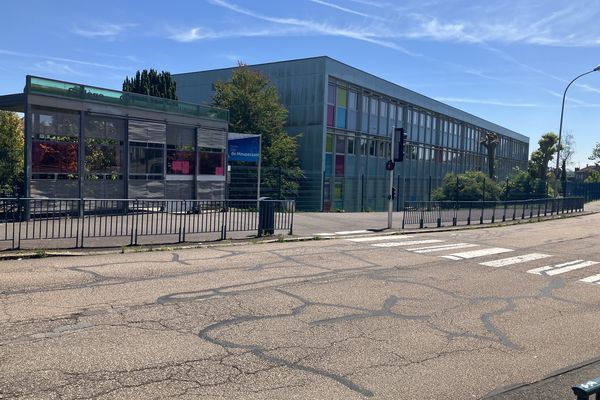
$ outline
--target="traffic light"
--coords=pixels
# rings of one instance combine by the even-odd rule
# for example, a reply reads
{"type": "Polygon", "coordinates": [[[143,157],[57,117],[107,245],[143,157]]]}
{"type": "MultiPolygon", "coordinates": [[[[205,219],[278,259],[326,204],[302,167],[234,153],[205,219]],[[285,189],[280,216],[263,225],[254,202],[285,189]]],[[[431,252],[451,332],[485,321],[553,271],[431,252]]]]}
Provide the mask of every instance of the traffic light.
{"type": "Polygon", "coordinates": [[[396,188],[392,187],[392,194],[391,192],[392,199],[395,199],[396,197],[396,188]]]}
{"type": "Polygon", "coordinates": [[[398,162],[402,162],[404,157],[404,145],[407,138],[403,128],[395,128],[394,142],[393,157],[393,161],[398,162]]]}

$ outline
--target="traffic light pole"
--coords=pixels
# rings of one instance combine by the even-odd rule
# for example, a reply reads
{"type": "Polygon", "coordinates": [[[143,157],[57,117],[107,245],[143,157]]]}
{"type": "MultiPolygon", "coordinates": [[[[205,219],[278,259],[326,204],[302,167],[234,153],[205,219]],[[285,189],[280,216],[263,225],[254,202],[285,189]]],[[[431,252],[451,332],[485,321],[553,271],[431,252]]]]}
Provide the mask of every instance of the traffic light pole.
{"type": "MultiPolygon", "coordinates": [[[[394,203],[393,189],[393,185],[394,169],[393,168],[390,170],[388,170],[389,175],[388,198],[388,224],[387,228],[390,229],[392,228],[393,202],[394,203]]],[[[393,163],[394,160],[395,148],[395,133],[396,129],[392,129],[391,145],[390,151],[391,149],[390,159],[393,163]]]]}

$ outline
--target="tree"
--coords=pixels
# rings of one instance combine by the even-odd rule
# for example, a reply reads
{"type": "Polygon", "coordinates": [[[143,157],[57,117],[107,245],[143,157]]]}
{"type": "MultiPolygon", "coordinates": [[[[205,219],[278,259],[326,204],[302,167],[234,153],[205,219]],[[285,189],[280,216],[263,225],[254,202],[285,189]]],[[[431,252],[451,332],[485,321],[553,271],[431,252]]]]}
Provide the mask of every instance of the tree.
{"type": "Polygon", "coordinates": [[[575,149],[576,143],[574,137],[571,133],[567,133],[562,139],[561,148],[561,152],[560,156],[561,160],[566,161],[566,166],[571,166],[573,163],[573,157],[575,153],[575,149]]]}
{"type": "Polygon", "coordinates": [[[170,99],[177,100],[176,91],[176,83],[172,78],[170,72],[162,71],[159,73],[153,69],[148,70],[144,69],[143,71],[137,71],[133,78],[126,77],[122,85],[123,91],[137,93],[170,99]]]}
{"type": "Polygon", "coordinates": [[[485,187],[485,200],[499,200],[500,190],[498,185],[495,181],[491,180],[482,171],[469,171],[462,174],[447,173],[443,179],[442,186],[435,191],[433,196],[435,200],[444,201],[478,201],[483,200],[484,189],[485,187]]]}
{"type": "Polygon", "coordinates": [[[558,137],[554,132],[548,132],[542,136],[538,143],[539,148],[532,153],[529,163],[529,172],[532,178],[539,179],[544,186],[548,179],[548,163],[552,160],[554,155],[557,151],[558,137]]]}
{"type": "Polygon", "coordinates": [[[596,143],[595,147],[592,149],[592,153],[590,157],[587,158],[592,161],[597,165],[600,165],[600,143],[596,143]]]}
{"type": "Polygon", "coordinates": [[[492,180],[496,180],[495,165],[495,161],[496,149],[499,142],[499,138],[497,134],[492,132],[485,132],[480,139],[480,143],[487,149],[488,171],[489,176],[492,180]]]}
{"type": "Polygon", "coordinates": [[[584,182],[587,183],[600,183],[600,172],[598,171],[592,171],[588,177],[586,178],[584,182]]]}
{"type": "Polygon", "coordinates": [[[298,146],[297,137],[288,136],[284,128],[288,113],[286,108],[280,103],[276,90],[265,76],[240,63],[238,68],[234,70],[231,79],[225,82],[215,82],[215,94],[213,98],[213,106],[229,109],[229,130],[233,132],[260,134],[262,142],[261,161],[263,167],[262,186],[269,188],[279,187],[281,194],[285,197],[297,194],[300,179],[303,177],[296,151],[298,146]]]}
{"type": "Polygon", "coordinates": [[[22,120],[17,113],[0,110],[0,192],[11,193],[14,195],[13,190],[14,187],[22,187],[24,159],[24,143],[23,124],[22,120]]]}

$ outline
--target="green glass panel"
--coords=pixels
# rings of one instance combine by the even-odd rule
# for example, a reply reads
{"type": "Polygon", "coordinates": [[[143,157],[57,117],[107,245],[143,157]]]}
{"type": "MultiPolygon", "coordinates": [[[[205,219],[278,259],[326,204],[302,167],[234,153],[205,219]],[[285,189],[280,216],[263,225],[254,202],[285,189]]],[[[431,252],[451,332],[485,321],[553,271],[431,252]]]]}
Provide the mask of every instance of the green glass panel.
{"type": "Polygon", "coordinates": [[[337,88],[337,106],[346,108],[347,106],[347,90],[342,88],[337,88]]]}
{"type": "Polygon", "coordinates": [[[333,136],[331,133],[327,133],[326,138],[326,152],[330,152],[329,153],[333,152],[333,136]]]}
{"type": "Polygon", "coordinates": [[[132,106],[160,111],[191,115],[212,119],[229,120],[228,110],[189,103],[132,93],[75,84],[50,79],[35,77],[31,77],[28,92],[34,94],[49,95],[54,96],[74,98],[90,101],[115,104],[123,106],[132,106]]]}

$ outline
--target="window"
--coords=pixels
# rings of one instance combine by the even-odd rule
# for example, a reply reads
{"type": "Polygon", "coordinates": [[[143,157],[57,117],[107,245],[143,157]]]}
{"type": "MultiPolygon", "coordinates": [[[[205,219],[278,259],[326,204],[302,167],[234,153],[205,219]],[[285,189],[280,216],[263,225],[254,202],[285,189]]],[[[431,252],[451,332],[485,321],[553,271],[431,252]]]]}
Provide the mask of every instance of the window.
{"type": "Polygon", "coordinates": [[[78,178],[78,169],[79,133],[80,117],[78,113],[70,113],[53,110],[35,109],[31,112],[32,124],[31,158],[33,179],[55,179],[78,178]]]}
{"type": "Polygon", "coordinates": [[[372,156],[376,156],[376,141],[372,140],[369,140],[369,155],[372,156]]]}
{"type": "Polygon", "coordinates": [[[134,142],[130,142],[130,174],[137,174],[164,175],[164,145],[159,143],[134,142]]]}
{"type": "Polygon", "coordinates": [[[348,137],[347,142],[347,153],[351,155],[353,155],[355,152],[354,147],[354,143],[355,141],[353,137],[348,137]]]}
{"type": "Polygon", "coordinates": [[[326,152],[331,153],[333,152],[333,136],[331,133],[327,133],[326,136],[326,152]]]}
{"type": "Polygon", "coordinates": [[[378,100],[375,98],[371,98],[370,100],[370,104],[369,111],[370,109],[369,126],[369,133],[375,134],[377,133],[378,125],[377,117],[378,111],[378,100]]]}
{"type": "Polygon", "coordinates": [[[358,103],[357,98],[358,94],[352,91],[348,91],[348,117],[347,128],[351,130],[357,130],[358,103]]]}
{"type": "Polygon", "coordinates": [[[369,99],[368,97],[363,95],[361,98],[362,109],[361,118],[361,131],[364,132],[368,132],[368,126],[369,116],[368,112],[369,108],[369,99]]]}
{"type": "Polygon", "coordinates": [[[224,150],[219,148],[214,148],[200,147],[198,153],[199,164],[198,167],[199,175],[213,175],[224,176],[224,150]]]}
{"type": "Polygon", "coordinates": [[[178,175],[184,175],[191,176],[195,174],[196,157],[195,146],[195,140],[196,132],[195,128],[182,126],[168,125],[167,130],[167,174],[178,175]]]}
{"type": "Polygon", "coordinates": [[[336,123],[336,127],[344,129],[346,128],[346,122],[347,100],[347,89],[337,87],[337,92],[336,123]]]}
{"type": "Polygon", "coordinates": [[[334,85],[330,84],[328,86],[328,94],[327,117],[327,126],[329,126],[333,127],[335,122],[335,104],[336,88],[334,85]]]}
{"type": "Polygon", "coordinates": [[[379,102],[379,126],[378,133],[381,135],[386,135],[388,134],[387,127],[387,103],[382,100],[382,101],[379,102]]]}

